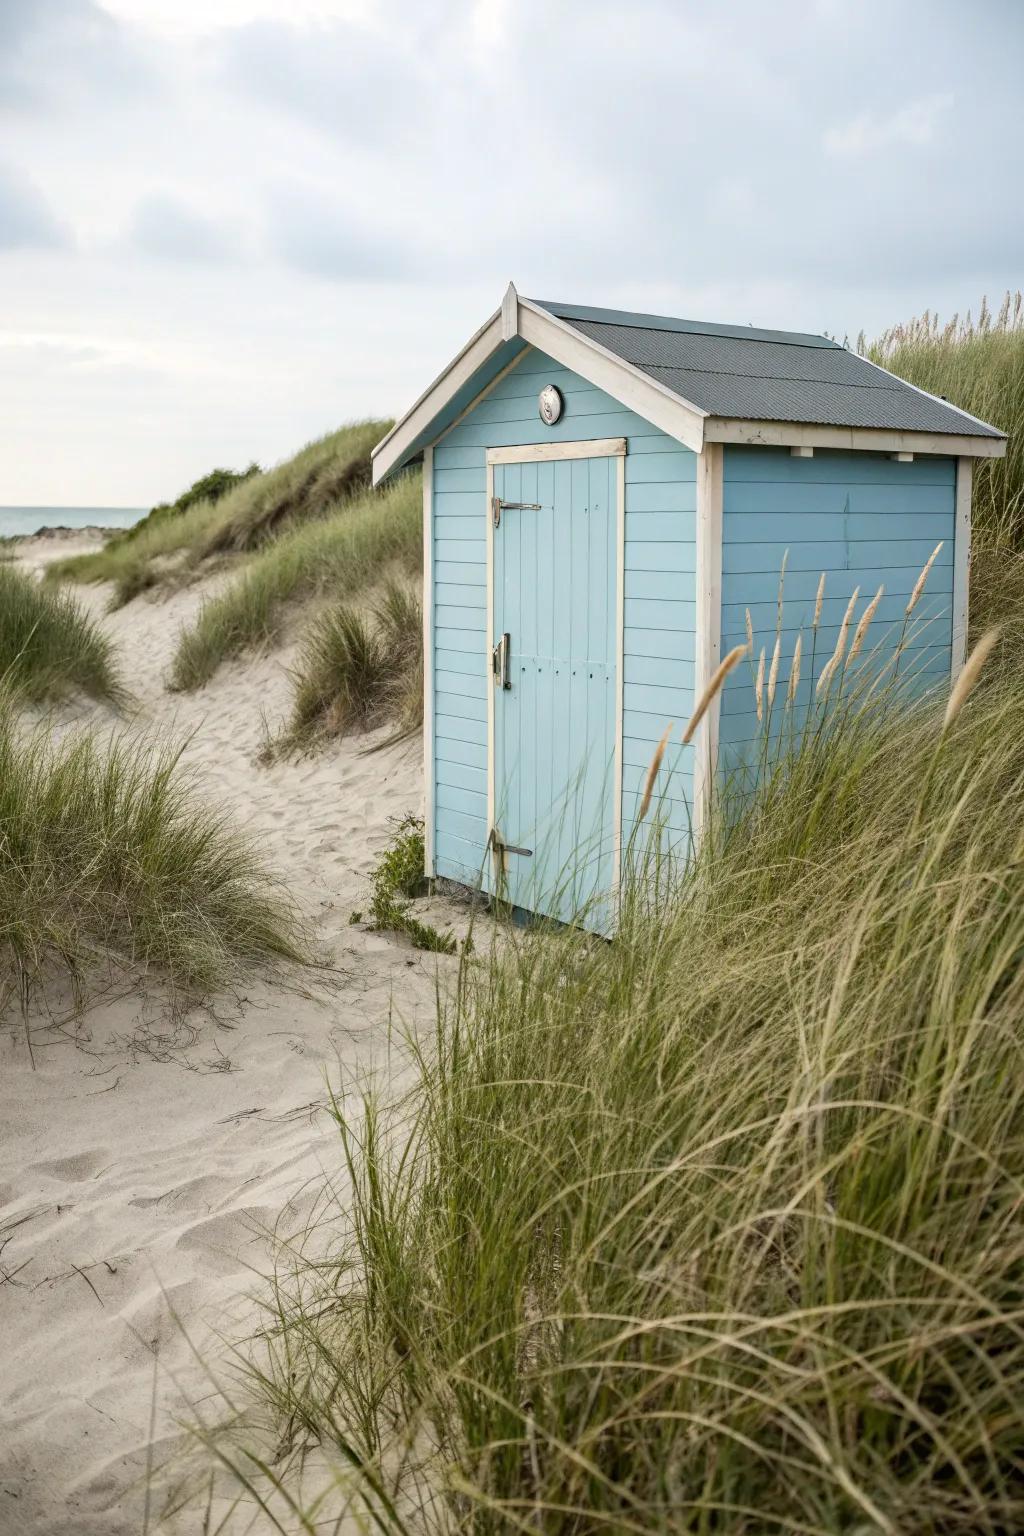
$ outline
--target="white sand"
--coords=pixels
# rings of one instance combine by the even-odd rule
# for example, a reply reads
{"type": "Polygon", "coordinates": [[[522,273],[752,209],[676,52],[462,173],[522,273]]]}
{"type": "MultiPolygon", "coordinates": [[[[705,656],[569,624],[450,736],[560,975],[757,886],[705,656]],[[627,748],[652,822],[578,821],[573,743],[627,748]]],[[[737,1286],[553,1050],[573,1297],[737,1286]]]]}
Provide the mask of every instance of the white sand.
{"type": "MultiPolygon", "coordinates": [[[[299,763],[257,766],[264,716],[274,723],[288,707],[287,652],[229,668],[196,696],[172,697],[161,684],[177,631],[200,601],[194,588],[162,603],[138,600],[107,620],[142,708],[131,729],[193,733],[186,755],[211,795],[235,809],[330,944],[338,970],[334,990],[308,995],[254,983],[241,999],[221,999],[173,1027],[158,989],[107,1000],[61,1028],[34,1027],[34,1071],[21,1019],[0,1029],[0,1531],[8,1536],[137,1536],[142,1530],[156,1348],[154,1460],[159,1463],[176,1441],[175,1417],[205,1388],[171,1308],[206,1355],[216,1353],[209,1329],[238,1327],[238,1297],[268,1265],[268,1247],[255,1229],[272,1226],[289,1203],[286,1224],[300,1226],[323,1168],[340,1178],[338,1135],[323,1110],[325,1064],[335,1082],[385,1060],[390,1013],[419,1029],[431,1022],[436,958],[413,951],[406,941],[349,926],[350,911],[365,904],[367,876],[389,835],[388,818],[421,805],[420,743],[366,757],[354,741],[299,763]]],[[[152,1508],[149,1529],[200,1533],[203,1517],[193,1510],[159,1526],[152,1508]]],[[[70,550],[67,541],[33,542],[23,555],[34,566],[70,550]]],[[[104,711],[79,707],[73,718],[107,720],[104,711]]],[[[83,597],[100,613],[103,592],[83,597]]]]}

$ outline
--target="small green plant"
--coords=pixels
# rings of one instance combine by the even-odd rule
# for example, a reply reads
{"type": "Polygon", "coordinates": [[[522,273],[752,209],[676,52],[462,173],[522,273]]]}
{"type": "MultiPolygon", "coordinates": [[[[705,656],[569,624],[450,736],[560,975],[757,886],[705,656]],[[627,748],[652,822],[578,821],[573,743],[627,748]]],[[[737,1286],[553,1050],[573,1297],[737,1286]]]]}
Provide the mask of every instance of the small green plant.
{"type": "Polygon", "coordinates": [[[382,855],[372,878],[369,916],[374,927],[381,930],[406,933],[415,948],[453,955],[456,950],[455,938],[421,922],[411,914],[410,901],[423,892],[425,856],[423,820],[413,815],[408,815],[395,822],[395,832],[391,842],[382,855]]]}
{"type": "Polygon", "coordinates": [[[47,589],[25,572],[5,564],[0,566],[0,678],[10,691],[26,701],[36,703],[55,701],[77,692],[120,705],[127,694],[115,668],[111,642],[68,593],[47,589]]]}

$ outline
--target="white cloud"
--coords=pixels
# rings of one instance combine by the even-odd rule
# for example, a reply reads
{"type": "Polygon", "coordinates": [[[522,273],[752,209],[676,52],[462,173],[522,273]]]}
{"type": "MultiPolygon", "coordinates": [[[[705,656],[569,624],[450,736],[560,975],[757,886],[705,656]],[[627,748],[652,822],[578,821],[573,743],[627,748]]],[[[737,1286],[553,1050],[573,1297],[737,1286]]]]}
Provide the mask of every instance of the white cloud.
{"type": "Polygon", "coordinates": [[[1005,7],[1002,48],[979,54],[962,0],[814,0],[739,0],[718,9],[686,0],[432,0],[0,0],[0,128],[8,179],[0,178],[0,379],[0,502],[138,503],[169,497],[215,462],[270,461],[348,417],[394,412],[416,396],[496,304],[509,277],[532,295],[844,334],[880,326],[926,307],[963,308],[1019,277],[1024,209],[1010,196],[1020,124],[1018,61],[1024,48],[1024,5],[1005,7]],[[948,185],[970,174],[976,217],[950,221],[948,185]]]}
{"type": "Polygon", "coordinates": [[[946,92],[925,96],[889,114],[862,112],[841,126],[830,128],[824,135],[824,147],[829,154],[838,157],[856,157],[894,146],[925,146],[933,140],[940,121],[954,106],[954,93],[946,92]]]}

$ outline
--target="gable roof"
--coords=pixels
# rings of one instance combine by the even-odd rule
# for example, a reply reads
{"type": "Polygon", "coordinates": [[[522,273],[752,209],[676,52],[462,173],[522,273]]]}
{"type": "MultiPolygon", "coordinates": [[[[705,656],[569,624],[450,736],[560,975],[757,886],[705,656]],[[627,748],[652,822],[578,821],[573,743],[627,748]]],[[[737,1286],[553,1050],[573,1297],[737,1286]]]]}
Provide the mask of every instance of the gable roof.
{"type": "Polygon", "coordinates": [[[696,452],[710,441],[996,456],[1005,453],[1004,433],[908,383],[826,337],[718,324],[526,299],[510,284],[502,304],[373,451],[373,482],[417,458],[472,407],[529,346],[536,346],[696,452]]]}
{"type": "Polygon", "coordinates": [[[714,416],[1001,438],[997,429],[909,384],[825,336],[722,325],[539,301],[539,306],[714,416]]]}

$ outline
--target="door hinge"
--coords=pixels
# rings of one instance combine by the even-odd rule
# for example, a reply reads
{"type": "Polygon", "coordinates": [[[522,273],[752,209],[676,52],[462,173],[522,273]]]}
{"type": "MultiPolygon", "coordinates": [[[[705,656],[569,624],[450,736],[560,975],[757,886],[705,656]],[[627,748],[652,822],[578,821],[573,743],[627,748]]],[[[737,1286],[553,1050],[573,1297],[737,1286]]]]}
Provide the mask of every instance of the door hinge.
{"type": "Polygon", "coordinates": [[[502,510],[541,510],[541,504],[506,501],[494,495],[491,504],[492,517],[494,527],[499,528],[502,510]]]}
{"type": "Polygon", "coordinates": [[[492,851],[500,855],[511,854],[526,857],[533,857],[533,850],[525,847],[508,844],[502,841],[496,829],[492,829],[489,840],[492,851]]]}
{"type": "Polygon", "coordinates": [[[498,643],[492,649],[492,671],[494,684],[506,690],[511,690],[510,671],[510,634],[505,632],[498,643]]]}

